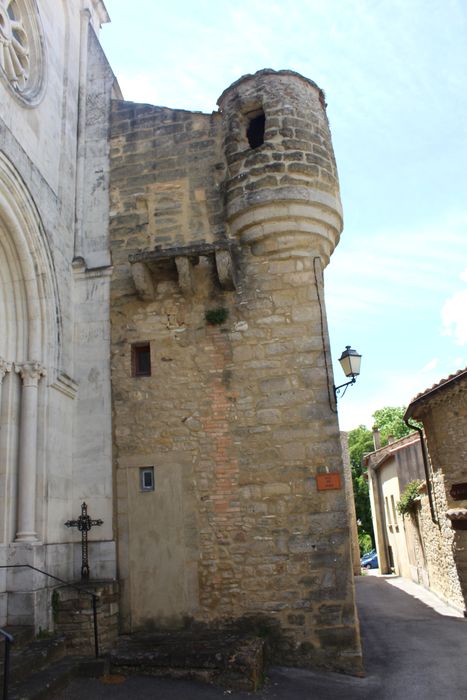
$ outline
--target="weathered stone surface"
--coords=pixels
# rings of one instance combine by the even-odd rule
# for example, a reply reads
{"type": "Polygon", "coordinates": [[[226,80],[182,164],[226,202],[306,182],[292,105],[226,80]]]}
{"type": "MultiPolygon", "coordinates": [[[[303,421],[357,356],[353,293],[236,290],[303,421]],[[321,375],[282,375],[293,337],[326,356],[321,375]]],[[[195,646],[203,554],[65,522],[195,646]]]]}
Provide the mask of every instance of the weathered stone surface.
{"type": "Polygon", "coordinates": [[[194,678],[202,681],[223,685],[229,688],[254,692],[259,689],[263,682],[265,671],[265,641],[258,637],[244,635],[230,631],[182,631],[175,632],[139,634],[132,637],[121,637],[117,645],[110,654],[110,662],[114,671],[177,678],[194,678]]]}
{"type": "Polygon", "coordinates": [[[341,213],[334,159],[319,89],[306,79],[289,72],[264,72],[229,87],[220,100],[222,112],[210,116],[157,108],[131,108],[131,123],[126,103],[114,103],[112,121],[111,245],[114,268],[112,287],[112,364],[117,506],[124,629],[128,631],[154,624],[175,628],[187,616],[211,626],[262,615],[266,626],[276,629],[272,657],[282,663],[329,666],[342,670],[359,670],[358,627],[354,616],[335,611],[354,610],[345,492],[317,492],[315,477],[319,468],[343,472],[335,405],[328,403],[332,377],[326,374],[323,352],[328,352],[328,338],[322,335],[323,291],[322,269],[341,233],[341,213]],[[186,251],[195,246],[212,246],[216,252],[218,274],[201,274],[200,265],[192,265],[195,284],[182,295],[174,266],[157,267],[154,300],[142,304],[127,285],[128,260],[144,259],[154,266],[178,246],[186,251]],[[149,342],[151,349],[151,376],[131,377],[131,343],[149,342]],[[251,110],[262,107],[267,118],[263,144],[252,150],[245,135],[251,110]],[[235,250],[235,289],[224,282],[228,271],[219,270],[220,251],[235,250]],[[154,467],[154,491],[140,491],[140,468],[154,467]],[[137,215],[139,205],[145,213],[137,230],[121,235],[127,215],[137,215]],[[207,325],[204,314],[210,309],[226,310],[223,324],[207,325]],[[298,189],[295,177],[279,182],[287,174],[286,164],[300,163],[298,189]],[[334,184],[322,192],[321,169],[334,173],[334,184]],[[305,162],[304,153],[326,161],[325,165],[305,162]],[[166,162],[151,155],[153,149],[169,158],[166,162]],[[334,643],[343,629],[343,645],[334,643]],[[313,145],[319,145],[324,153],[313,153],[313,145]]]}
{"type": "MultiPolygon", "coordinates": [[[[120,91],[97,38],[100,25],[108,17],[101,2],[91,2],[84,13],[78,1],[60,5],[53,0],[43,0],[39,3],[18,2],[10,6],[18,24],[15,33],[28,29],[23,37],[30,59],[23,98],[12,85],[3,67],[0,71],[0,279],[0,357],[11,367],[4,377],[0,367],[0,564],[30,565],[70,580],[79,572],[74,560],[75,536],[63,526],[84,500],[104,522],[99,535],[91,534],[96,573],[114,575],[116,565],[112,521],[112,443],[109,350],[109,322],[110,254],[108,242],[109,195],[109,120],[111,97],[120,91]],[[43,87],[33,100],[33,85],[40,72],[43,87]],[[43,36],[29,33],[36,22],[43,36]]],[[[51,630],[53,626],[50,613],[50,579],[25,568],[0,575],[0,625],[20,623],[51,630]]]]}

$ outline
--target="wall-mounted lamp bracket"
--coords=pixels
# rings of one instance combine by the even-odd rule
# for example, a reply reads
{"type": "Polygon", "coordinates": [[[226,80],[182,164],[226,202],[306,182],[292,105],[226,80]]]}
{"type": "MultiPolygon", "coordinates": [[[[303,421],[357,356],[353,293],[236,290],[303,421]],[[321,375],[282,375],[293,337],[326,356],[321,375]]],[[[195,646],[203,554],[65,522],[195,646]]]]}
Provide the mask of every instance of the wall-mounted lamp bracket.
{"type": "Polygon", "coordinates": [[[336,401],[338,397],[343,397],[347,390],[348,386],[355,383],[356,381],[356,376],[352,376],[354,377],[350,381],[338,386],[334,386],[334,392],[336,401]],[[341,388],[344,388],[344,390],[341,394],[341,388]]]}

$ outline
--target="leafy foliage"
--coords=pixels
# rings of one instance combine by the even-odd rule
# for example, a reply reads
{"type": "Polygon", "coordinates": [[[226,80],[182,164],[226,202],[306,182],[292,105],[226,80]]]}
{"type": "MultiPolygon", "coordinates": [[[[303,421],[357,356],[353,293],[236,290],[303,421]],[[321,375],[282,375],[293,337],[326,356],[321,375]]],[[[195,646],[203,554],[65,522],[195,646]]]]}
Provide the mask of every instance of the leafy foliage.
{"type": "Polygon", "coordinates": [[[391,407],[387,406],[377,410],[373,414],[374,422],[374,426],[378,428],[380,432],[382,445],[386,445],[388,441],[388,437],[392,435],[395,439],[399,439],[408,435],[414,431],[406,425],[403,419],[406,409],[405,407],[391,407]]]}
{"type": "Polygon", "coordinates": [[[363,533],[358,535],[358,540],[361,556],[369,552],[373,549],[373,543],[370,535],[366,534],[367,533],[363,533]]]}
{"type": "Polygon", "coordinates": [[[368,483],[365,477],[362,463],[363,455],[373,450],[373,441],[372,434],[365,426],[361,425],[348,433],[348,439],[354,495],[358,527],[359,542],[361,554],[372,549],[374,538],[370,505],[368,483]],[[369,538],[370,540],[370,545],[367,551],[367,544],[369,538]]]}
{"type": "Polygon", "coordinates": [[[397,504],[397,510],[402,515],[411,515],[416,512],[419,500],[419,488],[423,482],[419,480],[414,480],[409,482],[402,493],[399,501],[397,504]]]}
{"type": "Polygon", "coordinates": [[[226,320],[228,316],[228,309],[221,307],[208,310],[205,314],[205,318],[208,324],[213,325],[222,325],[226,320]]]}

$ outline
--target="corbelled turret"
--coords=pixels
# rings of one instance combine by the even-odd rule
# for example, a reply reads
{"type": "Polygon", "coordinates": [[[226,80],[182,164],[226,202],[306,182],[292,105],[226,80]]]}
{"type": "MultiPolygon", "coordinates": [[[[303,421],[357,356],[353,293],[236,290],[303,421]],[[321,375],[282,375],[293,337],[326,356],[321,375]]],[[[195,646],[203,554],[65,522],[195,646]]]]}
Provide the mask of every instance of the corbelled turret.
{"type": "Polygon", "coordinates": [[[250,243],[270,254],[296,250],[299,255],[306,251],[319,255],[325,265],[338,241],[342,226],[342,215],[337,174],[325,106],[324,93],[314,82],[292,71],[275,71],[267,69],[241,78],[225,91],[217,101],[224,118],[225,150],[228,167],[226,186],[227,216],[231,231],[243,243],[250,243]]]}

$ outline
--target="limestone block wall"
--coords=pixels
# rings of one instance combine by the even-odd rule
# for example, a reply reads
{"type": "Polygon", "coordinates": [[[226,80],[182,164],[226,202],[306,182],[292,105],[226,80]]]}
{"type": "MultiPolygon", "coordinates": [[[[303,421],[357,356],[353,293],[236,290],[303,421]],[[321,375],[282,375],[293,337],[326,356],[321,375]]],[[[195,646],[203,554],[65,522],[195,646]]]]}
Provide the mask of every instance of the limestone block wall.
{"type": "MultiPolygon", "coordinates": [[[[118,634],[118,585],[116,581],[102,581],[97,580],[86,583],[85,592],[74,589],[61,587],[55,588],[51,594],[55,631],[66,638],[67,649],[69,653],[93,656],[95,649],[94,623],[92,597],[88,593],[93,593],[97,596],[96,603],[97,633],[99,654],[109,651],[114,643],[118,634]]],[[[82,582],[76,582],[78,589],[82,582]]]]}
{"type": "Polygon", "coordinates": [[[211,116],[119,102],[114,103],[111,134],[111,246],[114,271],[111,294],[113,415],[120,583],[122,594],[122,625],[125,630],[154,625],[180,625],[187,617],[211,625],[246,623],[268,630],[275,640],[278,661],[356,671],[361,661],[354,605],[348,516],[344,489],[317,491],[318,472],[338,472],[343,482],[341,449],[330,375],[322,271],[340,234],[341,218],[336,175],[321,91],[310,81],[291,73],[267,71],[234,84],[220,99],[220,113],[211,116]],[[134,376],[134,348],[143,343],[150,346],[151,375],[134,376]],[[265,114],[264,142],[252,148],[245,134],[258,110],[265,114]],[[209,325],[204,313],[221,307],[227,316],[221,325],[209,325]],[[143,490],[140,479],[143,469],[154,469],[154,490],[143,490]],[[234,269],[231,276],[219,259],[234,269]]]}
{"type": "MultiPolygon", "coordinates": [[[[433,557],[437,564],[436,571],[430,572],[430,581],[440,589],[443,596],[453,601],[454,605],[464,610],[466,606],[467,594],[467,529],[456,529],[456,524],[449,521],[445,514],[451,509],[462,510],[467,508],[467,499],[453,499],[451,491],[454,484],[462,484],[466,482],[465,456],[467,452],[467,432],[465,428],[467,416],[467,404],[466,399],[467,383],[463,374],[458,381],[453,382],[415,408],[413,415],[416,419],[422,420],[433,470],[433,479],[434,495],[437,514],[440,524],[440,537],[442,545],[433,557]],[[443,559],[442,552],[447,551],[448,555],[443,559]]],[[[428,522],[427,532],[433,529],[428,522]]]]}
{"type": "MultiPolygon", "coordinates": [[[[383,492],[388,490],[388,480],[396,474],[398,483],[397,492],[402,493],[406,485],[415,479],[425,482],[425,476],[422,453],[419,436],[415,432],[365,457],[365,462],[368,467],[369,475],[372,515],[380,564],[383,573],[390,573],[387,546],[392,546],[394,563],[397,568],[397,560],[400,555],[395,548],[406,549],[407,564],[398,573],[424,585],[453,607],[463,610],[465,606],[462,594],[456,560],[456,534],[445,515],[448,505],[445,478],[442,470],[434,468],[431,483],[437,521],[433,522],[429,503],[426,482],[422,488],[419,507],[413,515],[403,517],[397,514],[397,539],[394,532],[394,524],[388,523],[384,502],[383,492]]],[[[396,504],[399,496],[395,498],[396,504]]]]}
{"type": "Polygon", "coordinates": [[[421,507],[416,516],[416,521],[409,524],[419,533],[418,543],[417,560],[421,564],[425,559],[429,583],[429,587],[446,602],[459,610],[463,611],[465,606],[454,556],[455,546],[455,534],[444,514],[447,508],[445,487],[442,473],[438,471],[433,477],[433,494],[439,517],[439,523],[432,522],[427,494],[422,494],[421,507]]]}

